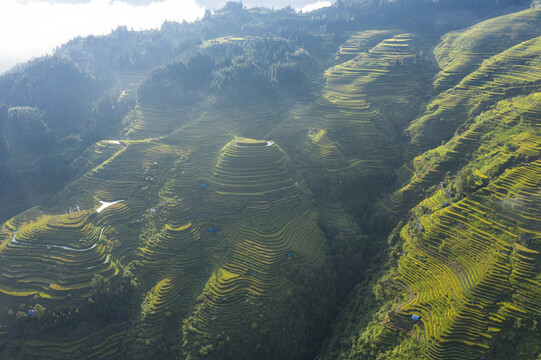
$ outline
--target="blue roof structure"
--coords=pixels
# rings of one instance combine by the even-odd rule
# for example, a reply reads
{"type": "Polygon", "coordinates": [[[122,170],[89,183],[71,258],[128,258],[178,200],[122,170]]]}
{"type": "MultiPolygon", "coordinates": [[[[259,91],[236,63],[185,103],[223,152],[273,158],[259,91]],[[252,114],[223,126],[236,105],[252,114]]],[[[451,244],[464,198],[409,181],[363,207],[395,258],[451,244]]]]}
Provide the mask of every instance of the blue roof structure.
{"type": "Polygon", "coordinates": [[[419,315],[412,315],[412,319],[416,321],[418,321],[420,319],[419,315]]]}
{"type": "Polygon", "coordinates": [[[35,314],[35,310],[28,310],[27,313],[28,316],[34,316],[35,314]]]}
{"type": "Polygon", "coordinates": [[[216,229],[212,228],[209,228],[209,231],[214,232],[216,232],[216,229]]]}

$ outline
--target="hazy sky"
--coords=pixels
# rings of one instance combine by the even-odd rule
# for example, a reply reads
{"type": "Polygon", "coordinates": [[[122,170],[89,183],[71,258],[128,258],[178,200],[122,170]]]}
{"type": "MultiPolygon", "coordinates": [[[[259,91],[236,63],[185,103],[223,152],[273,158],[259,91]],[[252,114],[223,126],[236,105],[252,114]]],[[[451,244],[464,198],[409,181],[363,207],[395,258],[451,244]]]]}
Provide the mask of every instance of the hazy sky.
{"type": "MultiPolygon", "coordinates": [[[[135,30],[157,28],[166,20],[193,21],[203,16],[205,9],[221,8],[228,0],[0,0],[0,73],[21,62],[50,53],[54,48],[78,35],[105,35],[120,25],[124,25],[135,30]]],[[[306,12],[319,7],[331,5],[331,1],[305,0],[243,0],[245,6],[262,6],[279,8],[289,5],[297,9],[302,9],[306,12]]]]}

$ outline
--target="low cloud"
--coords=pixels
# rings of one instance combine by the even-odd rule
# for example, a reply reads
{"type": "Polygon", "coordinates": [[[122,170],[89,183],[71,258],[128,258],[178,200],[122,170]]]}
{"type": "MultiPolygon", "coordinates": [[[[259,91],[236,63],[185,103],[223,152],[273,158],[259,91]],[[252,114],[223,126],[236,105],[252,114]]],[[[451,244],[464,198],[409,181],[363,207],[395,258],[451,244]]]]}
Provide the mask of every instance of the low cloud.
{"type": "Polygon", "coordinates": [[[193,21],[204,16],[204,8],[196,3],[196,0],[164,0],[146,5],[133,5],[121,0],[92,0],[82,3],[55,3],[36,0],[0,0],[0,9],[0,73],[18,63],[50,53],[58,46],[77,36],[96,35],[103,35],[120,26],[126,26],[135,30],[157,28],[166,20],[175,21],[193,21]]]}
{"type": "Polygon", "coordinates": [[[322,8],[331,6],[333,4],[329,1],[317,1],[319,2],[312,3],[305,6],[296,10],[299,12],[305,13],[317,10],[322,8]]]}

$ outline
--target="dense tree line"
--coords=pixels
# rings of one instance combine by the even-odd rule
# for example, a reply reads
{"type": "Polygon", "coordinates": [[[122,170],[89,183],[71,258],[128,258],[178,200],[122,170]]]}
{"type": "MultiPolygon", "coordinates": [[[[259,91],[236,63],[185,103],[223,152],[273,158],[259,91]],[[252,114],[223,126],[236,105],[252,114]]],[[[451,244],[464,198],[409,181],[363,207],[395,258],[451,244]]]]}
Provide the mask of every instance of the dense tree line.
{"type": "Polygon", "coordinates": [[[87,146],[102,139],[109,137],[117,137],[122,120],[129,111],[135,104],[135,99],[130,96],[122,97],[119,92],[113,90],[106,93],[100,97],[94,105],[91,113],[83,125],[80,137],[87,146]]]}
{"type": "MultiPolygon", "coordinates": [[[[16,107],[8,109],[5,105],[0,105],[0,133],[2,137],[3,143],[0,147],[4,149],[4,159],[11,155],[16,155],[17,152],[22,152],[26,151],[35,155],[52,149],[55,144],[55,139],[47,125],[43,120],[43,113],[36,108],[32,107],[16,107]]],[[[1,155],[3,150],[0,150],[1,155]]]]}
{"type": "Polygon", "coordinates": [[[254,40],[246,40],[242,45],[228,44],[218,52],[210,53],[197,53],[185,61],[175,61],[152,71],[138,89],[138,100],[144,103],[161,104],[186,104],[198,99],[201,94],[212,94],[228,102],[244,101],[259,96],[270,96],[275,97],[296,95],[307,87],[309,71],[315,67],[315,62],[308,52],[301,48],[295,46],[293,42],[278,38],[265,38],[254,40]],[[214,58],[219,54],[223,54],[218,59],[214,58]]]}
{"type": "Polygon", "coordinates": [[[7,73],[0,78],[0,101],[11,106],[23,106],[36,107],[43,112],[43,120],[47,125],[61,136],[65,136],[80,126],[80,121],[85,118],[91,109],[92,103],[103,89],[102,83],[90,74],[85,71],[76,63],[69,59],[58,56],[51,56],[36,60],[25,67],[24,71],[7,73]]]}

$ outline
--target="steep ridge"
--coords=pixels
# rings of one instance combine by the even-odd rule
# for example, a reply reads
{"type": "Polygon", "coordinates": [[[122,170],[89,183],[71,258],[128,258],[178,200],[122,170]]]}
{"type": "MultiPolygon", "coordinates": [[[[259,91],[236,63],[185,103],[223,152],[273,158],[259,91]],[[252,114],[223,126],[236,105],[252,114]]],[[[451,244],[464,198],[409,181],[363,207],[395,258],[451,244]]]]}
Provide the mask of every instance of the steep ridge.
{"type": "MultiPolygon", "coordinates": [[[[434,213],[420,218],[418,227],[423,229],[419,236],[411,235],[412,227],[402,229],[402,236],[407,240],[403,250],[408,254],[399,264],[398,280],[406,284],[408,291],[408,302],[400,307],[399,314],[411,315],[420,314],[429,356],[435,358],[458,358],[471,357],[479,350],[489,349],[491,334],[501,331],[503,321],[510,317],[526,317],[540,314],[537,305],[530,300],[539,297],[539,289],[532,266],[540,253],[526,247],[518,240],[526,234],[538,234],[539,225],[534,222],[528,228],[522,217],[509,218],[504,211],[494,212],[491,207],[494,196],[503,202],[516,200],[526,218],[536,213],[536,206],[530,206],[524,201],[539,190],[539,165],[535,161],[531,166],[508,172],[482,191],[434,213]],[[509,183],[517,190],[502,193],[509,183]],[[513,229],[518,219],[521,227],[513,229]]],[[[420,204],[438,203],[442,198],[440,193],[420,204]]],[[[397,320],[391,320],[391,326],[403,325],[397,320]]]]}
{"type": "MultiPolygon", "coordinates": [[[[290,165],[278,145],[272,141],[260,141],[243,138],[236,138],[222,149],[213,171],[213,176],[209,185],[215,194],[208,194],[216,208],[208,215],[220,225],[215,234],[227,242],[227,252],[205,286],[205,300],[197,306],[191,318],[184,326],[184,331],[189,335],[185,339],[185,348],[194,352],[192,343],[200,343],[202,347],[212,344],[210,340],[219,335],[233,339],[250,336],[239,325],[249,314],[255,313],[251,327],[255,328],[260,321],[265,323],[261,310],[253,307],[280,298],[279,293],[292,290],[293,283],[284,276],[283,270],[289,261],[297,266],[309,268],[310,263],[322,261],[324,238],[316,223],[317,214],[307,200],[307,194],[302,192],[302,185],[294,181],[290,165]]],[[[226,345],[218,345],[218,351],[226,345]]]]}
{"type": "MultiPolygon", "coordinates": [[[[440,190],[414,208],[415,222],[402,229],[402,236],[407,240],[403,250],[408,254],[399,264],[399,277],[416,296],[410,297],[410,301],[399,309],[407,314],[414,310],[423,313],[426,341],[439,343],[431,349],[433,357],[465,356],[473,350],[468,347],[489,348],[483,339],[492,339],[492,334],[500,331],[505,318],[535,316],[540,314],[534,299],[539,297],[538,277],[532,265],[539,260],[539,251],[527,247],[539,247],[530,241],[538,236],[541,227],[535,216],[538,212],[539,168],[538,159],[540,155],[539,123],[541,107],[539,92],[513,101],[502,101],[470,130],[470,134],[478,131],[484,134],[483,146],[472,151],[472,160],[462,169],[470,169],[474,178],[474,188],[490,183],[455,203],[454,190],[440,190]],[[410,276],[430,276],[430,284],[418,278],[411,287],[410,276]],[[413,263],[425,272],[413,271],[410,267],[413,263]],[[426,315],[422,312],[430,302],[430,310],[426,315]]],[[[460,194],[461,184],[457,178],[454,184],[460,194]]]]}
{"type": "Polygon", "coordinates": [[[441,42],[434,50],[434,55],[442,71],[435,77],[434,84],[435,92],[442,92],[458,84],[460,80],[480,66],[483,61],[509,48],[539,35],[539,30],[536,25],[539,21],[540,13],[541,12],[532,9],[502,16],[482,22],[464,30],[455,31],[444,35],[441,42]]]}
{"type": "Polygon", "coordinates": [[[377,285],[390,291],[386,296],[376,291],[376,298],[389,300],[381,309],[377,320],[358,335],[351,349],[343,348],[340,356],[367,356],[367,339],[377,335],[377,341],[371,340],[369,347],[377,344],[379,356],[400,358],[417,354],[430,359],[455,359],[474,358],[493,351],[500,332],[506,333],[511,325],[520,321],[524,331],[530,331],[532,337],[526,342],[515,341],[519,351],[513,354],[507,353],[508,358],[533,358],[537,352],[532,346],[540,338],[534,324],[541,314],[539,300],[540,294],[538,265],[541,260],[539,238],[541,227],[539,222],[540,166],[539,120],[541,113],[540,93],[512,100],[503,100],[492,110],[481,115],[473,126],[463,134],[452,139],[448,144],[437,149],[441,154],[445,148],[452,155],[454,149],[464,151],[460,144],[475,132],[480,132],[477,147],[468,146],[469,158],[459,163],[459,171],[455,169],[440,186],[431,189],[432,194],[412,209],[408,223],[400,229],[400,237],[405,240],[394,248],[391,263],[397,263],[377,285]],[[415,315],[420,317],[418,321],[411,319],[415,315]]]}
{"type": "MultiPolygon", "coordinates": [[[[449,140],[456,128],[467,119],[477,115],[499,100],[508,97],[520,94],[527,94],[539,87],[539,61],[538,57],[539,49],[539,23],[541,15],[541,11],[533,9],[516,14],[507,15],[490,21],[479,27],[485,31],[480,31],[475,27],[463,35],[469,42],[471,37],[484,40],[483,44],[492,43],[491,38],[499,34],[499,26],[493,26],[502,22],[514,24],[516,18],[522,19],[517,28],[512,27],[509,31],[512,41],[500,41],[493,51],[503,46],[505,50],[490,57],[480,49],[475,49],[479,54],[476,61],[471,61],[463,58],[463,53],[450,52],[445,58],[457,67],[464,66],[452,76],[461,76],[454,87],[437,95],[428,105],[424,114],[410,124],[406,131],[412,142],[422,150],[436,146],[443,140],[449,140]],[[506,47],[506,43],[515,44],[518,38],[526,40],[514,46],[506,47]]],[[[434,85],[437,89],[439,79],[448,76],[449,69],[443,68],[437,76],[434,85]]]]}
{"type": "Polygon", "coordinates": [[[238,138],[228,141],[243,122],[234,120],[240,113],[249,120],[245,111],[234,107],[218,113],[210,108],[200,108],[199,117],[180,131],[164,137],[162,142],[180,144],[181,155],[174,164],[166,182],[159,191],[158,200],[147,216],[141,238],[144,243],[140,250],[143,261],[143,271],[152,273],[150,281],[157,283],[146,297],[141,309],[141,324],[131,329],[138,338],[137,345],[131,354],[142,357],[145,348],[155,352],[155,346],[167,338],[167,327],[161,326],[160,320],[165,316],[188,317],[182,329],[183,351],[187,356],[205,353],[211,356],[232,352],[230,356],[241,351],[237,344],[247,342],[247,330],[237,325],[245,319],[250,324],[255,323],[261,314],[261,307],[284,292],[284,286],[292,287],[283,269],[291,260],[300,266],[322,261],[324,236],[318,232],[315,220],[317,216],[300,184],[294,181],[294,169],[275,142],[238,138]]]}
{"type": "MultiPolygon", "coordinates": [[[[399,170],[399,176],[411,179],[398,191],[379,204],[387,213],[410,209],[407,223],[401,222],[389,236],[390,253],[386,272],[371,284],[364,284],[337,324],[338,329],[319,358],[387,358],[470,359],[487,356],[499,359],[535,359],[539,353],[539,332],[535,327],[540,315],[539,273],[541,225],[538,220],[540,185],[540,130],[541,108],[539,87],[539,37],[534,37],[493,56],[461,81],[456,87],[436,97],[441,102],[434,115],[450,104],[447,116],[454,116],[463,103],[470,103],[460,121],[457,117],[454,127],[464,123],[449,141],[418,156],[399,170]],[[468,95],[456,102],[451,101],[453,95],[465,90],[468,95]],[[514,331],[525,335],[519,339],[508,334],[514,331]],[[374,317],[362,317],[366,311],[374,317]]],[[[416,120],[412,125],[438,135],[441,127],[416,120]]]]}
{"type": "MultiPolygon", "coordinates": [[[[443,134],[449,132],[462,122],[466,123],[459,130],[464,131],[466,124],[474,122],[473,117],[499,100],[522,93],[534,92],[539,89],[539,82],[541,74],[541,65],[539,61],[541,38],[536,37],[511,48],[489,59],[479,68],[466,77],[453,89],[445,92],[432,102],[433,110],[414,121],[407,130],[418,138],[413,141],[420,141],[425,145],[441,139],[443,134]]],[[[446,147],[441,147],[434,151],[429,151],[416,158],[402,169],[405,176],[412,176],[411,182],[391,196],[390,209],[397,209],[406,202],[413,200],[422,189],[435,183],[439,178],[440,182],[445,171],[450,170],[461,154],[467,153],[468,148],[474,147],[479,144],[481,132],[474,129],[480,125],[474,125],[467,131],[461,134],[461,138],[453,138],[446,147]],[[459,148],[452,149],[453,145],[459,148]]]]}

